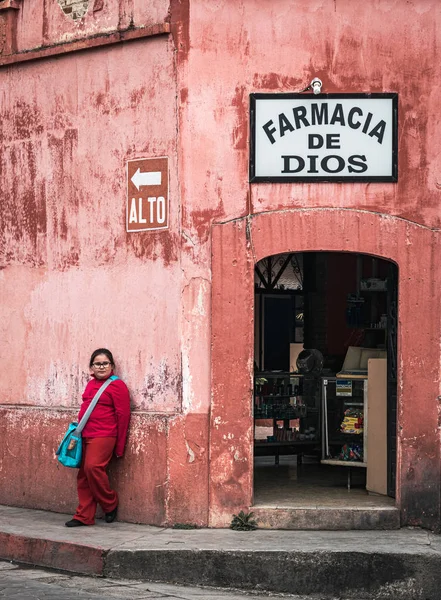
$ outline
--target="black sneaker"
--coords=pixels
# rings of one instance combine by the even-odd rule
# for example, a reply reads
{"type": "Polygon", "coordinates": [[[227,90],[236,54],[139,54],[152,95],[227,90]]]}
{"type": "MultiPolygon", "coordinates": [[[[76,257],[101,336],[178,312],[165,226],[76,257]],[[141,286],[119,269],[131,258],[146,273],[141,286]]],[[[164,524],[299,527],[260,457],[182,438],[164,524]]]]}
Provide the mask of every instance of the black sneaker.
{"type": "Polygon", "coordinates": [[[112,523],[115,519],[117,514],[118,506],[116,506],[114,510],[107,513],[105,513],[105,521],[108,523],[112,523]]]}
{"type": "Polygon", "coordinates": [[[86,524],[76,519],[72,519],[64,524],[67,527],[72,527],[87,526],[86,524]]]}

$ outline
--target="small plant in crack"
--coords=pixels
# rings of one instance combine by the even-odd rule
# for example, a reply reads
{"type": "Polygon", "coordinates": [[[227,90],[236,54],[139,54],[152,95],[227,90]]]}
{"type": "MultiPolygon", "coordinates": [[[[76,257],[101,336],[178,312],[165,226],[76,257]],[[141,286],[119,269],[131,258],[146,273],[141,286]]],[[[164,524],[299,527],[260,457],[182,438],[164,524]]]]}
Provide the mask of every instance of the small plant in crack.
{"type": "Polygon", "coordinates": [[[254,518],[253,520],[254,514],[253,512],[246,513],[242,510],[236,515],[233,514],[233,518],[230,525],[230,528],[237,531],[249,531],[256,530],[258,526],[257,522],[254,518]]]}

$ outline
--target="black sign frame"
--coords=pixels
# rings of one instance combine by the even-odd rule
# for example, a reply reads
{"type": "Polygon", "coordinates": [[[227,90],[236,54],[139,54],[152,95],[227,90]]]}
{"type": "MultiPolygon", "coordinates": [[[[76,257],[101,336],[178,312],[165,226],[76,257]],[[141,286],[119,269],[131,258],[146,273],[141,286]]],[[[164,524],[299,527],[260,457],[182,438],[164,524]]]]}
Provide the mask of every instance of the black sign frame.
{"type": "Polygon", "coordinates": [[[313,182],[342,183],[361,183],[365,182],[396,183],[398,179],[398,93],[333,93],[317,95],[301,93],[250,93],[250,144],[249,167],[249,183],[304,183],[313,182]],[[299,99],[305,100],[350,99],[369,99],[371,98],[388,98],[392,100],[392,174],[385,176],[339,176],[331,177],[319,175],[301,176],[255,176],[256,134],[256,101],[262,99],[282,99],[286,100],[299,99]]]}

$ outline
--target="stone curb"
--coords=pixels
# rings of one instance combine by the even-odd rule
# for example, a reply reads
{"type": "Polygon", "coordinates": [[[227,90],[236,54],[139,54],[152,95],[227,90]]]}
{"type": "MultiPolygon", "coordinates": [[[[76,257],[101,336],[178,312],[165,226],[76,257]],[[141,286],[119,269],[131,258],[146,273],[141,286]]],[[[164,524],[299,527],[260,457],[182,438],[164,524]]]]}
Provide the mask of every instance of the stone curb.
{"type": "Polygon", "coordinates": [[[63,542],[0,532],[0,558],[45,567],[53,568],[88,575],[103,576],[104,570],[105,556],[108,551],[98,547],[67,542],[63,542]]]}
{"type": "Polygon", "coordinates": [[[387,600],[439,600],[441,584],[441,555],[437,552],[429,554],[353,551],[307,551],[295,550],[291,551],[259,550],[254,551],[179,549],[162,550],[157,548],[151,550],[107,549],[96,546],[9,534],[0,532],[0,555],[3,559],[62,570],[80,574],[194,586],[207,586],[306,595],[350,597],[387,600]]]}
{"type": "Polygon", "coordinates": [[[113,550],[108,553],[105,562],[104,575],[113,578],[135,579],[195,586],[209,586],[305,595],[318,594],[322,597],[343,597],[390,600],[439,600],[441,583],[441,556],[435,552],[432,556],[425,555],[336,551],[332,552],[302,551],[283,552],[275,551],[214,551],[210,550],[130,551],[113,550]]]}
{"type": "Polygon", "coordinates": [[[441,537],[422,530],[407,529],[386,531],[299,531],[262,529],[252,532],[237,532],[227,529],[200,529],[184,530],[116,522],[110,526],[100,521],[92,528],[67,529],[63,523],[70,515],[0,505],[0,558],[13,561],[86,575],[171,584],[225,588],[318,596],[322,598],[342,598],[378,600],[439,600],[441,596],[441,537]]]}

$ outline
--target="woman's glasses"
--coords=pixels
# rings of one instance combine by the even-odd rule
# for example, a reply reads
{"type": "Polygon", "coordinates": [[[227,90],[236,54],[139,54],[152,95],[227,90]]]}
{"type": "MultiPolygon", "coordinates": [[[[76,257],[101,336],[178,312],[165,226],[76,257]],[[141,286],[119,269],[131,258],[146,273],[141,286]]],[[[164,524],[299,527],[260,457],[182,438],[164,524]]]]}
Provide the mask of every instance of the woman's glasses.
{"type": "Polygon", "coordinates": [[[92,366],[95,368],[107,368],[111,363],[107,361],[105,362],[96,362],[92,363],[92,366]]]}

